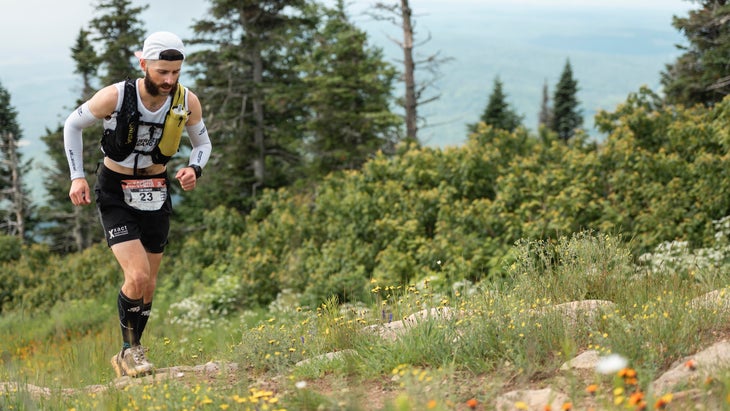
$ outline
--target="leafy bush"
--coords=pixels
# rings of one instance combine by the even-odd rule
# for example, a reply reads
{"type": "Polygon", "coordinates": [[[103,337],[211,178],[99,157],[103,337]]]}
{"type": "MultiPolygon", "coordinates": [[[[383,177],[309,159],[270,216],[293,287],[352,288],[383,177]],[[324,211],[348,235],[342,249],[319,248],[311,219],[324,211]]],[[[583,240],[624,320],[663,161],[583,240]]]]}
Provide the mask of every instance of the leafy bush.
{"type": "MultiPolygon", "coordinates": [[[[241,295],[229,303],[247,307],[268,305],[285,288],[301,293],[302,302],[313,307],[335,295],[342,303],[367,299],[369,280],[407,285],[426,279],[447,292],[451,284],[464,280],[476,283],[513,276],[508,263],[518,258],[512,245],[519,241],[547,242],[585,230],[605,234],[624,233],[624,239],[609,237],[626,245],[625,254],[642,255],[663,242],[683,239],[691,248],[705,246],[715,240],[713,222],[730,213],[730,199],[715,188],[730,185],[730,178],[725,131],[727,119],[716,114],[729,109],[730,99],[712,110],[665,108],[655,104],[650,93],[643,89],[612,113],[600,113],[596,122],[609,135],[604,143],[588,142],[585,135],[579,133],[567,144],[546,132],[537,139],[521,129],[511,133],[480,124],[463,147],[443,149],[402,147],[396,156],[377,155],[360,170],[331,174],[316,186],[287,188],[263,192],[249,216],[241,217],[231,210],[216,210],[206,215],[206,232],[187,241],[184,254],[173,270],[177,291],[190,291],[211,286],[218,275],[239,278],[241,295]]],[[[610,290],[595,290],[597,282],[575,290],[575,297],[590,297],[610,290]]]]}
{"type": "Polygon", "coordinates": [[[21,257],[22,247],[22,239],[16,236],[0,235],[0,263],[16,261],[21,257]]]}
{"type": "MultiPolygon", "coordinates": [[[[663,107],[651,92],[644,89],[633,95],[613,113],[600,113],[596,118],[598,128],[609,135],[600,144],[579,133],[567,143],[546,132],[534,137],[521,128],[512,133],[479,124],[464,146],[444,149],[404,146],[393,156],[379,154],[363,165],[362,170],[333,173],[317,184],[263,191],[248,216],[222,206],[205,212],[201,230],[190,232],[163,263],[160,290],[175,303],[198,293],[217,296],[215,283],[222,278],[238,294],[210,301],[221,313],[269,305],[282,290],[294,290],[306,305],[316,306],[333,296],[343,303],[368,299],[370,280],[408,285],[427,279],[442,292],[449,291],[451,283],[497,281],[516,274],[505,267],[520,257],[512,246],[519,241],[548,242],[583,231],[612,235],[620,232],[630,255],[644,255],[665,242],[686,242],[687,249],[706,249],[716,240],[714,223],[730,214],[730,198],[718,187],[730,187],[730,139],[727,135],[730,98],[712,108],[663,107]]],[[[9,287],[0,295],[3,311],[22,304],[47,308],[57,301],[119,284],[121,278],[111,255],[100,247],[64,259],[53,255],[43,246],[27,247],[14,262],[11,244],[2,278],[9,287]]],[[[604,291],[594,289],[595,284],[584,283],[574,296],[588,297],[604,291]]]]}

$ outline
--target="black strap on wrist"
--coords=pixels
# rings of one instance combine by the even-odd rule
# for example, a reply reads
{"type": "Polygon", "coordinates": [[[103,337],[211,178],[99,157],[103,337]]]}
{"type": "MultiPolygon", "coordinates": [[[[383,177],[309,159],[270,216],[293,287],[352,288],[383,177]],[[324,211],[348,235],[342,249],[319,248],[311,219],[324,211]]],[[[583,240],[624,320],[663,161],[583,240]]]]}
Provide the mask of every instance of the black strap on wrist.
{"type": "Polygon", "coordinates": [[[196,179],[200,178],[202,175],[202,169],[199,165],[195,164],[192,164],[188,166],[188,167],[192,168],[195,172],[196,179]]]}

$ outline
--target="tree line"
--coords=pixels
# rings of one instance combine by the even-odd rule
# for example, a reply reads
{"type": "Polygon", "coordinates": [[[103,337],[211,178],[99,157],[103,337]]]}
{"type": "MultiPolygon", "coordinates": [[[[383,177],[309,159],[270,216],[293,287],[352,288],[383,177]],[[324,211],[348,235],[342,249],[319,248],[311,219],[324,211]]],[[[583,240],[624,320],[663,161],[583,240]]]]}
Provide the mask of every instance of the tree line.
{"type": "MultiPolygon", "coordinates": [[[[186,65],[195,81],[194,89],[204,99],[208,127],[216,140],[217,151],[206,173],[207,182],[200,197],[177,193],[182,199],[179,212],[187,222],[196,220],[194,209],[210,204],[224,204],[246,212],[254,206],[257,194],[266,189],[274,189],[305,181],[316,181],[334,170],[359,169],[362,164],[378,152],[393,153],[396,145],[402,142],[419,143],[417,132],[419,126],[418,107],[439,97],[425,95],[434,78],[416,78],[416,65],[424,72],[436,73],[440,64],[449,60],[433,54],[420,61],[414,57],[415,32],[409,1],[375,3],[372,14],[375,18],[392,21],[402,30],[403,67],[398,67],[384,59],[382,50],[369,44],[366,33],[351,23],[342,0],[330,8],[315,2],[288,1],[244,1],[240,10],[223,1],[212,1],[208,15],[193,24],[194,37],[186,42],[199,51],[191,54],[186,65]],[[402,80],[403,96],[398,99],[395,87],[402,80]],[[395,113],[395,106],[402,106],[403,115],[395,113]]],[[[10,177],[3,192],[7,200],[3,208],[5,233],[31,241],[45,241],[62,253],[84,250],[98,239],[95,211],[73,207],[68,201],[65,157],[62,148],[62,124],[41,137],[52,163],[44,167],[44,187],[49,199],[43,206],[30,205],[27,189],[22,186],[22,177],[32,164],[23,162],[14,148],[22,137],[8,93],[2,89],[3,143],[0,148],[7,157],[3,163],[10,177]]],[[[77,105],[89,98],[100,86],[138,75],[134,55],[146,32],[140,16],[147,6],[133,7],[130,0],[101,0],[96,6],[97,15],[78,34],[70,50],[82,91],[69,105],[77,105]]],[[[89,160],[86,171],[93,185],[95,162],[100,157],[97,140],[101,126],[85,131],[84,157],[89,160]]],[[[493,125],[500,121],[500,103],[491,101],[482,119],[493,125]]],[[[572,133],[581,114],[574,112],[563,133],[572,133]]],[[[574,81],[572,90],[559,86],[572,100],[574,111],[576,85],[574,81]]],[[[564,118],[558,103],[552,121],[564,118]]]]}
{"type": "MultiPolygon", "coordinates": [[[[260,199],[284,188],[311,196],[320,191],[329,175],[376,166],[384,157],[402,165],[411,153],[429,157],[417,139],[417,104],[428,102],[415,83],[413,59],[401,69],[386,61],[381,50],[368,44],[367,34],[350,22],[343,0],[330,7],[308,1],[244,1],[237,8],[222,0],[212,0],[208,14],[193,24],[194,38],[185,40],[196,49],[185,64],[195,81],[194,88],[201,97],[216,151],[206,170],[206,183],[194,197],[180,191],[175,230],[208,228],[200,211],[219,206],[244,214],[278,213],[260,199]],[[406,78],[403,99],[396,98],[394,89],[400,77],[406,78]],[[392,107],[400,102],[406,115],[396,114],[392,107]]],[[[520,226],[534,222],[542,229],[486,229],[495,244],[525,236],[548,236],[558,231],[588,227],[624,229],[645,239],[640,244],[646,248],[670,235],[687,236],[700,243],[706,240],[708,221],[728,214],[727,206],[715,204],[687,233],[676,231],[684,217],[673,216],[674,228],[661,233],[648,234],[663,227],[624,204],[609,209],[615,223],[607,224],[593,214],[600,212],[583,195],[607,196],[631,181],[638,187],[645,187],[630,170],[645,178],[653,173],[670,173],[668,164],[630,155],[624,149],[606,153],[627,140],[609,138],[602,146],[585,142],[575,80],[568,60],[551,97],[546,83],[540,108],[540,129],[534,137],[522,126],[522,119],[508,103],[501,81],[496,77],[488,103],[478,122],[468,125],[473,140],[490,150],[497,146],[511,157],[480,164],[486,170],[473,170],[462,182],[467,198],[514,199],[503,207],[519,210],[520,226]],[[598,169],[578,167],[585,174],[564,174],[560,162],[590,158],[600,152],[626,167],[624,179],[600,180],[600,171],[610,174],[605,164],[594,164],[598,169]],[[555,193],[540,188],[527,200],[522,190],[535,189],[533,177],[555,172],[551,178],[576,185],[568,198],[550,208],[548,198],[555,193]],[[524,166],[508,160],[525,159],[526,150],[545,147],[524,166]],[[573,223],[560,224],[568,210],[574,210],[573,223]],[[546,209],[551,209],[552,223],[541,220],[546,209]],[[604,185],[584,180],[591,175],[604,185]]],[[[687,36],[686,52],[662,72],[663,97],[646,89],[630,97],[615,113],[601,113],[596,123],[608,136],[620,132],[615,123],[622,122],[635,133],[636,143],[654,155],[668,144],[694,144],[713,153],[722,152],[716,136],[673,141],[672,130],[640,116],[659,112],[663,121],[673,120],[670,114],[699,104],[698,110],[717,110],[727,92],[721,59],[728,30],[722,23],[730,12],[723,1],[704,1],[686,17],[675,17],[673,25],[687,36]]],[[[68,180],[61,125],[43,137],[51,163],[44,171],[48,202],[39,208],[30,203],[21,176],[31,165],[14,151],[22,134],[7,92],[0,89],[0,134],[2,138],[2,229],[26,242],[41,242],[60,255],[82,251],[97,244],[101,239],[94,209],[73,207],[67,198],[68,180]]],[[[137,75],[134,54],[146,33],[139,17],[146,6],[132,7],[130,0],[102,0],[97,6],[98,15],[78,35],[71,52],[83,90],[75,102],[84,101],[101,85],[137,75]]],[[[411,52],[413,30],[407,0],[396,4],[381,4],[383,13],[393,13],[404,34],[404,56],[411,52]]],[[[436,232],[434,210],[422,204],[417,207],[425,234],[436,232]]],[[[89,128],[85,134],[85,158],[99,158],[97,132],[89,128]]],[[[641,208],[656,201],[648,194],[632,191],[623,198],[641,208]]],[[[480,257],[484,267],[494,267],[501,246],[480,257]]],[[[93,185],[94,162],[87,162],[90,181],[93,185]]],[[[372,275],[373,266],[353,267],[372,275]]],[[[690,114],[704,119],[717,111],[690,114]]],[[[17,257],[16,247],[7,245],[8,255],[17,257]]],[[[402,256],[398,252],[392,256],[394,263],[402,256]]],[[[653,194],[664,191],[652,186],[653,194]]]]}

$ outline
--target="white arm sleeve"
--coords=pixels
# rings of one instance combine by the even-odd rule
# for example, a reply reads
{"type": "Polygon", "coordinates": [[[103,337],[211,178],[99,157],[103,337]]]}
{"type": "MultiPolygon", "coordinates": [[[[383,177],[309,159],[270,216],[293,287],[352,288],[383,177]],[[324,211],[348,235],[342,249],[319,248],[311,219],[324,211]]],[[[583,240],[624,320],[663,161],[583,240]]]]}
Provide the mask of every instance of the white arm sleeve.
{"type": "Polygon", "coordinates": [[[83,150],[82,129],[90,126],[98,120],[90,111],[87,102],[85,102],[69,115],[64,124],[64,146],[69,166],[71,179],[81,178],[85,177],[83,166],[83,150]]]}
{"type": "Polygon", "coordinates": [[[197,165],[203,168],[206,164],[211,154],[212,146],[206,127],[202,119],[201,121],[194,125],[186,126],[187,133],[191,142],[192,148],[189,161],[189,165],[197,165]]]}

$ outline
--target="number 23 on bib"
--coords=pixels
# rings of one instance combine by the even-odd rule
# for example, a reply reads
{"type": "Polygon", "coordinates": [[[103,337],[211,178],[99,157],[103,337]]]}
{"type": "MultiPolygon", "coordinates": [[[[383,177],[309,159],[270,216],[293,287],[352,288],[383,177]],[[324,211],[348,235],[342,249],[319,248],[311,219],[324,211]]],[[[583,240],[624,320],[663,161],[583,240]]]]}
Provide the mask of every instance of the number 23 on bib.
{"type": "Polygon", "coordinates": [[[126,203],[133,208],[144,211],[152,211],[159,210],[165,202],[167,198],[167,188],[165,178],[152,178],[149,179],[122,180],[121,183],[126,203]]]}

